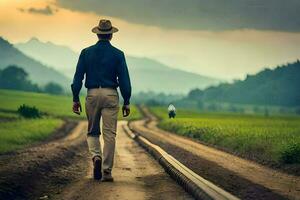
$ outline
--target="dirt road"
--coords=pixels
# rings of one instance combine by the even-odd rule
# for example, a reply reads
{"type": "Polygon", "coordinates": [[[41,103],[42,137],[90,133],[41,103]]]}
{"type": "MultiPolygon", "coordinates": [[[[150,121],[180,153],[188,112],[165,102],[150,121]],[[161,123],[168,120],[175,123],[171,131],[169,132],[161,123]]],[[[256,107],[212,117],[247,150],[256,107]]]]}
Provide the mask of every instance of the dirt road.
{"type": "Polygon", "coordinates": [[[113,171],[113,175],[116,181],[112,183],[103,183],[92,180],[91,176],[92,167],[90,162],[88,173],[85,177],[67,187],[63,192],[63,193],[55,197],[55,199],[73,200],[78,200],[82,199],[87,200],[95,200],[99,199],[112,200],[127,199],[131,200],[154,199],[163,199],[167,200],[180,199],[193,199],[167,175],[159,164],[146,152],[124,133],[122,126],[125,122],[118,122],[117,144],[116,147],[115,165],[113,171]]]}
{"type": "MultiPolygon", "coordinates": [[[[117,145],[113,174],[115,178],[115,183],[103,183],[93,180],[91,173],[92,169],[91,160],[87,151],[87,145],[85,139],[86,122],[80,122],[72,131],[66,126],[60,130],[58,136],[40,144],[10,154],[0,155],[0,199],[37,199],[41,197],[45,199],[64,199],[68,200],[85,199],[103,199],[108,200],[117,199],[193,199],[167,175],[159,164],[146,152],[124,133],[123,127],[126,122],[118,122],[117,145]]],[[[242,199],[300,199],[300,182],[299,177],[283,173],[204,145],[190,139],[161,130],[156,127],[157,119],[146,110],[144,110],[149,120],[143,120],[132,122],[131,127],[152,142],[158,145],[185,165],[201,176],[242,199]]]]}
{"type": "Polygon", "coordinates": [[[47,140],[24,149],[9,153],[0,155],[0,199],[12,199],[16,200],[21,199],[37,199],[40,197],[50,197],[60,192],[62,187],[72,181],[80,177],[85,173],[85,169],[82,163],[85,163],[85,158],[87,154],[83,131],[86,126],[86,122],[73,123],[67,123],[59,129],[49,138],[47,140]]]}
{"type": "Polygon", "coordinates": [[[294,199],[300,199],[300,177],[283,173],[261,165],[204,145],[190,139],[183,137],[161,130],[156,126],[158,121],[148,110],[144,108],[144,113],[148,118],[148,123],[144,120],[133,122],[131,123],[131,127],[139,133],[140,133],[151,141],[161,146],[169,153],[189,167],[200,175],[204,177],[232,193],[244,199],[283,199],[287,198],[294,199]]]}
{"type": "Polygon", "coordinates": [[[79,122],[76,127],[71,127],[67,124],[59,130],[55,137],[44,142],[22,150],[4,155],[0,155],[0,199],[12,199],[16,200],[33,199],[56,199],[73,200],[77,199],[92,200],[131,199],[129,200],[140,199],[192,199],[192,197],[188,194],[167,175],[159,164],[146,152],[124,133],[122,126],[125,122],[118,122],[117,144],[116,148],[115,165],[113,171],[115,182],[111,183],[103,183],[93,180],[91,172],[92,171],[91,160],[87,151],[86,137],[85,133],[87,124],[86,122],[79,122]]]}

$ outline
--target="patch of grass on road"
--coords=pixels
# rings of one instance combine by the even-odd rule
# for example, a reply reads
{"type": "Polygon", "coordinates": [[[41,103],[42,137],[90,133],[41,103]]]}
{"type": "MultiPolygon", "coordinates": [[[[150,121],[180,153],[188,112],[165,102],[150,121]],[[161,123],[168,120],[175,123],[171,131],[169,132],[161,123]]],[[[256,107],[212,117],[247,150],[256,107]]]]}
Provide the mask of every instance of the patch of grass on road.
{"type": "Polygon", "coordinates": [[[27,145],[47,138],[50,134],[54,132],[56,128],[60,127],[63,123],[62,119],[45,118],[43,119],[21,120],[6,122],[1,123],[0,130],[0,153],[8,152],[11,151],[22,148],[27,145]]]}
{"type": "Polygon", "coordinates": [[[232,114],[212,113],[203,113],[184,110],[178,110],[176,119],[168,119],[166,108],[153,108],[151,109],[161,120],[159,126],[164,129],[185,136],[191,137],[209,144],[224,148],[234,153],[258,160],[263,162],[280,164],[285,163],[300,163],[300,117],[290,116],[277,116],[268,117],[253,115],[232,114]]]}

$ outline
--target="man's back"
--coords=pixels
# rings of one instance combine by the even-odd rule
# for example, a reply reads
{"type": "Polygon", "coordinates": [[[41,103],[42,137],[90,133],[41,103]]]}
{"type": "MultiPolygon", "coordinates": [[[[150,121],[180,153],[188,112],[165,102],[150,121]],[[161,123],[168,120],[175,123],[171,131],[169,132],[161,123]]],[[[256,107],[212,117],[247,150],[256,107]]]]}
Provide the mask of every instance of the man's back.
{"type": "Polygon", "coordinates": [[[85,53],[86,77],[86,86],[87,88],[95,86],[100,85],[104,87],[106,86],[115,87],[115,88],[119,86],[117,79],[119,68],[124,66],[120,64],[124,58],[123,52],[112,46],[109,41],[100,41],[96,44],[92,46],[85,49],[85,53]]]}
{"type": "Polygon", "coordinates": [[[75,94],[79,93],[85,73],[86,77],[85,82],[85,87],[89,89],[102,87],[103,88],[111,88],[115,89],[120,85],[120,90],[124,100],[124,104],[127,105],[129,104],[129,99],[131,95],[131,88],[129,75],[125,59],[124,53],[118,49],[112,46],[108,40],[100,40],[94,45],[87,48],[83,49],[80,55],[76,71],[73,82],[72,89],[75,94]]]}
{"type": "Polygon", "coordinates": [[[168,107],[168,111],[171,112],[171,111],[175,112],[176,110],[175,106],[172,104],[171,103],[168,107]]]}

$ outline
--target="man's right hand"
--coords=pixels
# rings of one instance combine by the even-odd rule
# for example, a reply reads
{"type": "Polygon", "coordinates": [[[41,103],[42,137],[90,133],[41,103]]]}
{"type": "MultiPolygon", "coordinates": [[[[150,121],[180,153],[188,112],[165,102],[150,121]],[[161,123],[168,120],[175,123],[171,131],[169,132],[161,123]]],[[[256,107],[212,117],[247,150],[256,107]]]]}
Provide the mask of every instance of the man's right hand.
{"type": "Polygon", "coordinates": [[[80,102],[73,102],[73,112],[79,115],[81,115],[79,114],[83,111],[82,110],[80,102]]]}
{"type": "Polygon", "coordinates": [[[123,105],[122,110],[123,117],[125,117],[129,116],[130,112],[130,106],[128,105],[123,105]]]}

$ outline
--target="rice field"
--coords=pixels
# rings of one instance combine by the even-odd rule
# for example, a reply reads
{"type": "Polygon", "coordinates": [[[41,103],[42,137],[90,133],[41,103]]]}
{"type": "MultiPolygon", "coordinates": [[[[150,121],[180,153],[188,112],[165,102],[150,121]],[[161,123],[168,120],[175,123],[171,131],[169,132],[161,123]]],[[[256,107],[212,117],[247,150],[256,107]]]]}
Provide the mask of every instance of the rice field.
{"type": "Polygon", "coordinates": [[[212,145],[236,154],[265,163],[278,164],[300,164],[300,117],[294,116],[271,116],[267,117],[259,115],[250,115],[222,113],[204,113],[186,110],[178,110],[176,119],[168,119],[166,108],[155,107],[150,110],[161,119],[159,126],[163,129],[185,136],[190,137],[210,145],[212,145]]]}

